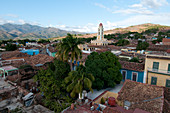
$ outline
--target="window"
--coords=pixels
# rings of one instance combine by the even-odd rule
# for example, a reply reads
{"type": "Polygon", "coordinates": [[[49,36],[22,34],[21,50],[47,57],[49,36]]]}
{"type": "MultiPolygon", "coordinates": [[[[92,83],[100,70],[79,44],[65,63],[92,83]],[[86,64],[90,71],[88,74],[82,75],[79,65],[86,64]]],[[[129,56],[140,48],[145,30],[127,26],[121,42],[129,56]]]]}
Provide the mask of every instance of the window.
{"type": "Polygon", "coordinates": [[[159,62],[153,62],[153,70],[156,71],[159,69],[159,62]]]}
{"type": "Polygon", "coordinates": [[[170,73],[170,64],[168,64],[168,73],[170,73]]]}
{"type": "Polygon", "coordinates": [[[157,83],[157,77],[152,77],[151,79],[151,83],[152,85],[156,85],[157,83]]]}
{"type": "Polygon", "coordinates": [[[137,73],[136,72],[132,72],[132,79],[133,81],[137,81],[137,73]]]}
{"type": "Polygon", "coordinates": [[[127,79],[126,78],[126,73],[127,73],[124,69],[122,72],[123,80],[127,79]]]}
{"type": "Polygon", "coordinates": [[[166,82],[166,87],[170,87],[170,79],[167,79],[166,82]]]}

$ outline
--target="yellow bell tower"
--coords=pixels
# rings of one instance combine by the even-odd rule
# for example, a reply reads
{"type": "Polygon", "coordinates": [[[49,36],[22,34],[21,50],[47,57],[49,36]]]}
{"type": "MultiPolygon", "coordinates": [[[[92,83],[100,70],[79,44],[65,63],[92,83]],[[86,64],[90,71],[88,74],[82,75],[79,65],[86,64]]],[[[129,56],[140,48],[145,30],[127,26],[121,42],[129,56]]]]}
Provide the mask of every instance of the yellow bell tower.
{"type": "Polygon", "coordinates": [[[103,24],[101,22],[99,25],[97,37],[97,40],[103,40],[104,39],[104,35],[103,30],[104,32],[103,24]]]}

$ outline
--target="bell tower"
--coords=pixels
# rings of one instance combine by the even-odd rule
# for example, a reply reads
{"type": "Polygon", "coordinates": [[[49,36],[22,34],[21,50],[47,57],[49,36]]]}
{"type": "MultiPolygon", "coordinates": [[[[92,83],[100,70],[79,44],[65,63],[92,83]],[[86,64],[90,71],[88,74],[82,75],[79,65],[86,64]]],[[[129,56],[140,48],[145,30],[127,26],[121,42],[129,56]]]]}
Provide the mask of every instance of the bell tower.
{"type": "Polygon", "coordinates": [[[97,40],[103,40],[104,39],[104,35],[103,30],[104,32],[103,24],[101,22],[99,25],[97,37],[97,40]]]}
{"type": "Polygon", "coordinates": [[[91,40],[91,44],[94,45],[99,45],[104,46],[108,45],[109,41],[108,43],[107,39],[104,39],[104,30],[103,25],[104,24],[100,23],[98,29],[97,35],[97,39],[95,40],[91,40]]]}

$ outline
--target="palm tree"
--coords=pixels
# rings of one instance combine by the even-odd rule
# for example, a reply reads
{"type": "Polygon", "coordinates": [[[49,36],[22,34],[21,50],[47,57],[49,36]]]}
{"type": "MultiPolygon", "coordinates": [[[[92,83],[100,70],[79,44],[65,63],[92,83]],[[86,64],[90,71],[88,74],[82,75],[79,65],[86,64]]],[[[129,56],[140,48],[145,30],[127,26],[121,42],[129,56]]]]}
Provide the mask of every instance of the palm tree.
{"type": "Polygon", "coordinates": [[[92,87],[92,81],[96,80],[95,79],[93,75],[89,73],[86,73],[85,71],[85,67],[82,65],[80,65],[77,69],[76,71],[72,71],[68,74],[69,76],[65,78],[65,83],[68,84],[67,88],[65,89],[69,92],[72,92],[70,93],[71,97],[75,97],[76,94],[82,94],[82,91],[86,89],[91,91],[92,92],[93,92],[92,87]]]}
{"type": "Polygon", "coordinates": [[[82,57],[82,53],[80,49],[78,47],[79,43],[80,44],[82,43],[76,38],[72,38],[74,37],[70,34],[67,34],[66,38],[63,39],[61,43],[57,45],[57,47],[58,51],[56,56],[61,60],[66,61],[68,61],[69,58],[70,62],[71,68],[72,71],[72,61],[76,60],[77,62],[78,58],[81,58],[82,57]]]}

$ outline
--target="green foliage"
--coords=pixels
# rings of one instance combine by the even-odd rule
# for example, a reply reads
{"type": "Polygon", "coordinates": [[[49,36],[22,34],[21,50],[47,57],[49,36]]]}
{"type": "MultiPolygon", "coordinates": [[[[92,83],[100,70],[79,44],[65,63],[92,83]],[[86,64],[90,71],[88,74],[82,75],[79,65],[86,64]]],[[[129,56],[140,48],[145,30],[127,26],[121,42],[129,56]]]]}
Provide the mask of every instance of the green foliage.
{"type": "Polygon", "coordinates": [[[106,52],[102,53],[92,52],[88,57],[85,63],[86,68],[86,72],[88,73],[92,73],[95,78],[95,81],[93,83],[93,88],[100,90],[100,89],[109,87],[113,87],[122,80],[122,76],[120,72],[121,66],[118,60],[118,59],[119,58],[110,52],[106,52]]]}
{"type": "Polygon", "coordinates": [[[109,35],[104,35],[104,38],[109,39],[107,40],[114,39],[115,38],[115,34],[107,34],[109,35]]]}
{"type": "Polygon", "coordinates": [[[66,63],[55,59],[54,62],[55,63],[49,64],[49,65],[47,70],[40,70],[37,75],[34,76],[34,80],[39,82],[40,85],[39,88],[41,92],[44,96],[44,104],[48,107],[56,112],[60,112],[68,106],[70,105],[71,101],[71,99],[67,96],[66,91],[65,85],[64,83],[64,79],[68,74],[70,71],[70,69],[69,64],[66,63]]]}
{"type": "Polygon", "coordinates": [[[65,78],[65,83],[68,84],[67,89],[68,92],[72,92],[70,93],[71,97],[75,97],[77,93],[78,95],[79,93],[81,94],[83,90],[89,90],[93,92],[92,87],[92,81],[96,80],[95,79],[93,75],[89,73],[86,73],[86,68],[82,65],[81,65],[75,70],[77,71],[72,71],[70,72],[68,77],[65,78]]]}
{"type": "Polygon", "coordinates": [[[115,42],[115,45],[120,46],[125,46],[129,44],[130,42],[129,41],[124,39],[120,39],[116,44],[115,42]]]}
{"type": "MultiPolygon", "coordinates": [[[[57,55],[57,58],[63,61],[68,61],[68,59],[72,60],[70,61],[79,60],[77,59],[82,57],[82,53],[80,49],[78,47],[79,43],[80,45],[81,43],[78,39],[73,37],[71,34],[67,34],[67,37],[63,39],[61,43],[58,44],[56,48],[58,51],[56,57],[57,55]]],[[[72,68],[72,64],[71,65],[71,70],[72,68]]],[[[73,62],[69,62],[71,63],[73,62]]]]}
{"type": "Polygon", "coordinates": [[[17,40],[17,41],[19,44],[23,44],[25,47],[26,43],[27,42],[37,42],[35,40],[25,39],[21,40],[17,40]]]}
{"type": "Polygon", "coordinates": [[[36,42],[41,43],[49,43],[50,42],[49,39],[38,39],[38,41],[36,42]]]}
{"type": "Polygon", "coordinates": [[[152,33],[156,34],[155,33],[160,29],[157,27],[152,28],[154,27],[150,28],[144,31],[143,33],[146,34],[150,35],[152,33]]]}
{"type": "Polygon", "coordinates": [[[9,45],[8,43],[5,47],[6,51],[15,51],[17,48],[18,47],[14,44],[9,43],[9,45]]]}
{"type": "Polygon", "coordinates": [[[138,57],[134,57],[130,60],[128,61],[132,62],[136,62],[139,63],[139,58],[138,57]]]}
{"type": "Polygon", "coordinates": [[[19,108],[15,108],[15,109],[10,111],[9,113],[23,113],[21,109],[19,108]]]}
{"type": "Polygon", "coordinates": [[[153,40],[152,43],[152,44],[156,44],[157,42],[157,40],[153,40]]]}
{"type": "Polygon", "coordinates": [[[95,40],[96,38],[96,36],[95,36],[91,38],[78,38],[78,40],[82,43],[88,43],[92,40],[95,40]]]}
{"type": "Polygon", "coordinates": [[[105,104],[105,101],[103,97],[101,98],[101,102],[99,103],[104,104],[105,104]]]}
{"type": "Polygon", "coordinates": [[[145,50],[149,47],[149,43],[145,42],[138,42],[138,44],[136,48],[138,50],[145,50]]]}

